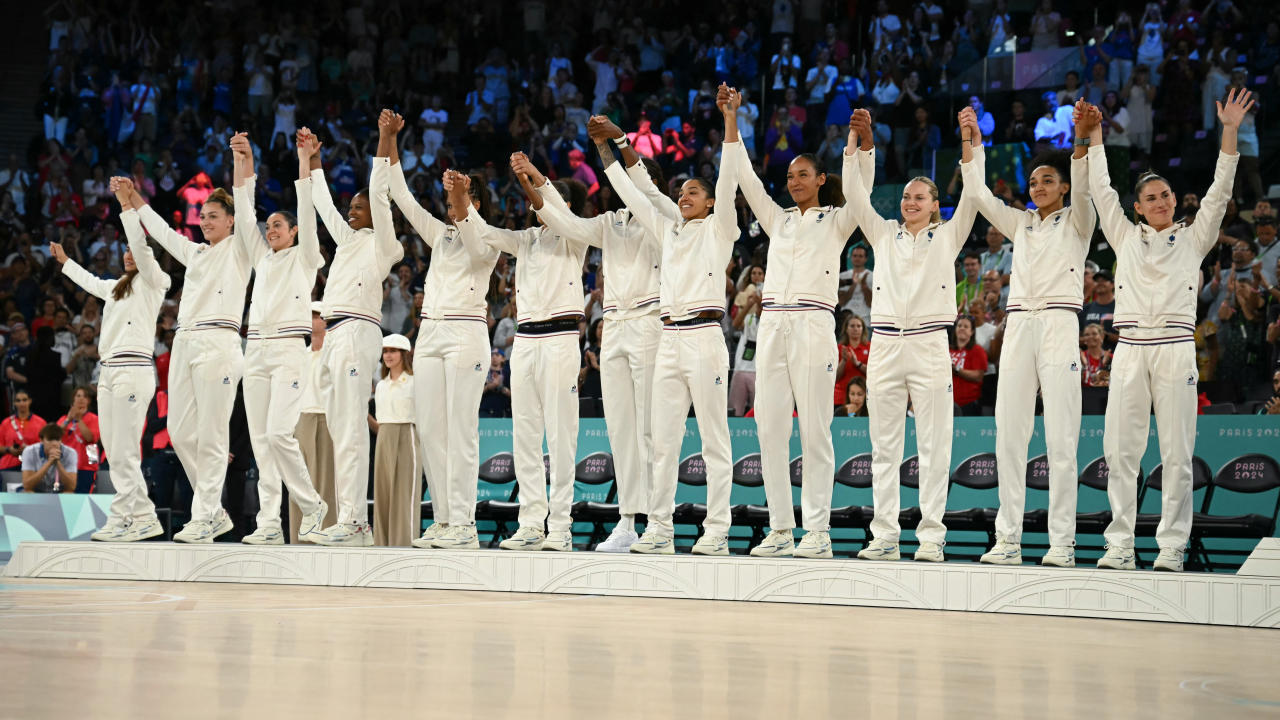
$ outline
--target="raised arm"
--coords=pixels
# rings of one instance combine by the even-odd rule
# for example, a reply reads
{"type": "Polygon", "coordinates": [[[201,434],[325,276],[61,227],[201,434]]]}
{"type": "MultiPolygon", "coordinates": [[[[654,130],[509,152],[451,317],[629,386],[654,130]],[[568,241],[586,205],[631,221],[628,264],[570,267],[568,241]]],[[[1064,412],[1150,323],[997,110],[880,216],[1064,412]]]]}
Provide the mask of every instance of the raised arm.
{"type": "Polygon", "coordinates": [[[451,215],[461,234],[464,243],[483,243],[496,250],[518,257],[520,232],[492,227],[471,203],[469,193],[470,177],[455,170],[446,170],[443,179],[443,184],[448,195],[451,215]]]}
{"type": "Polygon", "coordinates": [[[1237,135],[1239,126],[1254,103],[1251,92],[1243,89],[1232,89],[1228,95],[1226,102],[1216,102],[1218,117],[1223,126],[1220,153],[1216,164],[1213,182],[1201,201],[1200,209],[1193,224],[1194,236],[1201,254],[1207,254],[1217,242],[1219,229],[1234,187],[1235,172],[1239,159],[1237,151],[1237,135]]]}
{"type": "Polygon", "coordinates": [[[400,210],[418,234],[429,247],[434,248],[437,239],[447,231],[447,226],[418,203],[409,188],[403,173],[403,166],[398,162],[398,158],[392,158],[389,170],[391,199],[400,210]]]}
{"type": "MultiPolygon", "coordinates": [[[[142,226],[168,253],[185,266],[190,262],[199,245],[173,230],[148,204],[144,204],[136,210],[142,226]]],[[[131,197],[137,197],[135,190],[131,197]]]]}
{"type": "Polygon", "coordinates": [[[316,216],[311,199],[311,180],[309,176],[304,176],[295,181],[295,192],[297,199],[298,245],[305,265],[317,270],[324,266],[325,260],[320,250],[316,221],[316,216]]]}
{"type": "Polygon", "coordinates": [[[676,222],[668,218],[636,185],[633,176],[615,163],[607,166],[605,172],[615,191],[639,223],[652,235],[662,241],[667,226],[676,222]]]}
{"type": "Polygon", "coordinates": [[[235,205],[239,211],[234,217],[234,239],[253,266],[269,252],[270,248],[261,232],[256,219],[255,203],[256,177],[254,170],[252,152],[246,133],[237,133],[231,140],[234,162],[233,194],[235,205]]]}
{"type": "Polygon", "coordinates": [[[716,196],[717,200],[713,220],[716,224],[721,238],[731,243],[736,241],[740,235],[735,204],[738,182],[738,165],[740,157],[745,157],[737,126],[737,110],[741,102],[741,95],[735,90],[726,88],[729,94],[723,103],[717,103],[724,119],[725,131],[721,163],[715,185],[716,196]]]}
{"type": "MultiPolygon", "coordinates": [[[[312,203],[321,221],[329,232],[336,244],[343,245],[351,240],[353,233],[346,220],[334,205],[323,169],[316,163],[310,163],[311,158],[318,158],[319,143],[305,145],[308,154],[312,192],[312,203]]],[[[300,145],[298,154],[302,155],[304,146],[300,145]]],[[[300,136],[299,143],[304,140],[300,136]]]]}
{"type": "Polygon", "coordinates": [[[976,114],[969,106],[959,113],[958,120],[961,132],[962,160],[960,165],[963,181],[963,186],[976,208],[980,212],[1007,238],[1014,239],[1021,220],[1021,212],[1008,206],[994,195],[986,184],[985,153],[981,134],[977,124],[976,114]]]}
{"type": "Polygon", "coordinates": [[[50,242],[50,253],[62,266],[62,273],[82,288],[104,301],[112,299],[112,292],[116,283],[96,277],[67,256],[61,244],[56,242],[50,242]]]}
{"type": "Polygon", "coordinates": [[[369,197],[373,224],[375,249],[383,264],[390,267],[404,258],[404,248],[395,231],[394,220],[391,210],[389,191],[389,157],[374,157],[371,173],[369,197]]]}
{"type": "MultiPolygon", "coordinates": [[[[549,184],[545,176],[541,174],[524,153],[518,152],[511,155],[509,162],[512,170],[521,186],[524,193],[535,211],[541,210],[544,204],[543,197],[537,190],[549,184]]],[[[556,192],[553,188],[551,192],[556,192]]]]}
{"type": "Polygon", "coordinates": [[[167,290],[171,283],[171,278],[159,265],[146,239],[137,208],[142,201],[134,190],[132,180],[128,178],[116,177],[110,180],[110,188],[121,205],[122,211],[120,217],[129,249],[140,274],[146,281],[162,290],[167,290]]]}
{"type": "Polygon", "coordinates": [[[665,191],[655,186],[640,156],[630,145],[625,134],[604,116],[595,116],[588,123],[588,133],[600,153],[607,176],[608,168],[615,162],[612,150],[608,148],[609,142],[615,144],[621,151],[626,174],[638,191],[646,197],[651,205],[666,218],[675,223],[680,223],[683,219],[677,205],[665,191]]]}
{"type": "MultiPolygon", "coordinates": [[[[583,218],[574,214],[556,189],[543,178],[543,182],[534,188],[541,200],[541,206],[536,209],[537,214],[550,229],[572,243],[604,248],[605,229],[611,221],[611,214],[602,214],[592,218],[583,218]]],[[[525,158],[523,162],[533,165],[525,158]]],[[[513,162],[513,171],[517,167],[513,162]]]]}
{"type": "Polygon", "coordinates": [[[1101,130],[1101,111],[1091,105],[1083,103],[1092,109],[1085,113],[1085,108],[1081,106],[1081,114],[1076,120],[1076,139],[1070,167],[1071,201],[1070,221],[1082,246],[1086,249],[1090,243],[1097,220],[1097,214],[1092,201],[1089,172],[1088,146],[1085,142],[1096,132],[1101,130]]]}
{"type": "Polygon", "coordinates": [[[875,210],[870,201],[870,186],[864,183],[863,175],[858,166],[860,154],[870,154],[874,149],[872,142],[871,115],[864,109],[858,109],[852,115],[850,121],[850,135],[843,159],[842,188],[846,198],[845,212],[849,212],[856,223],[862,230],[873,250],[877,247],[881,233],[887,231],[894,223],[881,217],[875,210]],[[862,149],[867,146],[871,146],[871,150],[862,149]]]}
{"type": "Polygon", "coordinates": [[[1087,168],[1091,195],[1101,228],[1108,241],[1117,252],[1127,240],[1128,231],[1135,226],[1126,216],[1120,202],[1118,194],[1111,185],[1100,125],[1092,130],[1087,155],[1087,168]]]}
{"type": "MultiPolygon", "coordinates": [[[[740,157],[735,158],[736,180],[749,206],[767,235],[774,236],[784,219],[785,211],[767,193],[760,178],[755,174],[743,143],[735,142],[732,146],[728,145],[728,121],[726,117],[726,143],[722,150],[722,163],[726,153],[732,152],[740,157]]],[[[732,91],[722,82],[717,95],[717,105],[729,102],[732,91]]],[[[737,125],[735,116],[734,130],[735,134],[734,141],[738,139],[737,125]]],[[[725,171],[723,165],[720,171],[723,176],[725,171]]]]}

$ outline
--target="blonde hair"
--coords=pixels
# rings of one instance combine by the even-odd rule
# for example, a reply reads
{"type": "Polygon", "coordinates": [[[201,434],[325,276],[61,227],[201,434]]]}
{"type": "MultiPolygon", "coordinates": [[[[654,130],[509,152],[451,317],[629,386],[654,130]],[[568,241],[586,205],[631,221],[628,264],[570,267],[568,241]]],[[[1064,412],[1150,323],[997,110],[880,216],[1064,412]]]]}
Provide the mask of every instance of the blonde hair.
{"type": "MultiPolygon", "coordinates": [[[[398,350],[401,354],[402,370],[409,375],[413,375],[412,360],[412,352],[403,349],[393,348],[398,350]]],[[[381,366],[381,372],[380,377],[386,379],[390,372],[384,361],[381,366]]]]}
{"type": "Polygon", "coordinates": [[[234,201],[232,195],[222,188],[218,188],[206,199],[205,203],[214,202],[221,204],[225,209],[228,214],[234,216],[234,201]]]}
{"type": "MultiPolygon", "coordinates": [[[[932,199],[936,202],[940,198],[938,187],[932,179],[925,176],[917,176],[908,181],[907,186],[914,182],[919,182],[926,185],[929,188],[932,199]]],[[[941,215],[939,210],[935,210],[931,215],[931,222],[937,223],[942,221],[941,215]]]]}

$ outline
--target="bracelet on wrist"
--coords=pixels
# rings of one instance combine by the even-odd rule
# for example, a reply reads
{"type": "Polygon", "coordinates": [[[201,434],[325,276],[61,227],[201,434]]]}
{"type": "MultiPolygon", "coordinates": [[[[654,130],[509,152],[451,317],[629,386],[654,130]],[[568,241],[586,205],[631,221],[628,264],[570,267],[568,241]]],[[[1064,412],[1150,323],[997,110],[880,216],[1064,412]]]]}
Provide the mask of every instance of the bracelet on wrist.
{"type": "Polygon", "coordinates": [[[625,149],[630,146],[628,138],[624,134],[623,136],[611,139],[614,144],[620,149],[625,149]]]}
{"type": "Polygon", "coordinates": [[[1092,143],[1089,137],[1076,137],[1073,142],[1074,146],[1079,147],[1083,147],[1088,146],[1092,143]]]}

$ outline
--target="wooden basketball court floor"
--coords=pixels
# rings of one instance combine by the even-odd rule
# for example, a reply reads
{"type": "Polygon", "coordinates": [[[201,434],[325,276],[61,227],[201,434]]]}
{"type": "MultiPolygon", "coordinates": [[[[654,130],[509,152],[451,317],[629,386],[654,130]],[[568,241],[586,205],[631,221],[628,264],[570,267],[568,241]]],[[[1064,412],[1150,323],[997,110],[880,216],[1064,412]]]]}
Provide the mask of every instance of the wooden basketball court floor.
{"type": "Polygon", "coordinates": [[[193,583],[4,579],[0,586],[0,718],[352,718],[840,718],[1244,718],[1280,716],[1280,632],[1264,629],[1054,617],[834,606],[456,591],[193,583]]]}

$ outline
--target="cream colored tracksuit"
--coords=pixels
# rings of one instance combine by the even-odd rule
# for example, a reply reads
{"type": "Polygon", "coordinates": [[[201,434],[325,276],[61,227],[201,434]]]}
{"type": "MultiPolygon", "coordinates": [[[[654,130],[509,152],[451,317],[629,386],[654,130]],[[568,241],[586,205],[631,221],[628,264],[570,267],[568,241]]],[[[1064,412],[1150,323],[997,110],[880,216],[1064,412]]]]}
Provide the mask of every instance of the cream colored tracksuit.
{"type": "MultiPolygon", "coordinates": [[[[838,300],[840,254],[857,225],[852,213],[841,207],[816,207],[802,213],[796,206],[785,210],[773,201],[754,172],[743,148],[739,143],[738,179],[745,198],[770,240],[755,364],[757,374],[755,409],[764,485],[770,510],[770,529],[786,531],[795,527],[789,468],[793,408],[799,424],[804,461],[801,496],[803,527],[809,531],[829,531],[835,465],[830,427],[834,409],[832,398],[838,357],[833,313],[838,300]]],[[[874,174],[874,155],[870,152],[845,156],[843,174],[861,173],[864,186],[870,187],[874,174]]]]}
{"type": "Polygon", "coordinates": [[[709,537],[727,536],[731,525],[732,452],[727,421],[729,366],[728,350],[718,319],[698,320],[701,313],[721,313],[725,310],[725,270],[739,233],[732,202],[736,194],[740,143],[725,143],[715,193],[724,210],[696,220],[672,220],[673,202],[665,198],[651,200],[616,162],[608,165],[605,173],[636,219],[661,242],[660,281],[660,312],[665,324],[655,360],[651,422],[654,452],[654,467],[648,517],[649,528],[669,537],[674,534],[673,517],[679,458],[690,402],[695,408],[707,475],[707,513],[703,533],[709,537]]]}
{"type": "Polygon", "coordinates": [[[367,420],[368,406],[380,361],[382,343],[381,322],[382,284],[392,266],[403,258],[403,248],[394,231],[389,196],[389,158],[374,157],[369,196],[374,226],[354,231],[333,204],[322,169],[311,171],[312,203],[337,246],[330,268],[323,300],[328,330],[322,352],[323,356],[322,383],[332,389],[326,399],[326,418],[334,446],[334,468],[339,509],[337,523],[368,523],[367,501],[370,448],[367,420]]]}
{"type": "Polygon", "coordinates": [[[191,512],[192,521],[214,521],[220,510],[229,452],[229,424],[244,364],[239,332],[252,262],[242,243],[233,235],[216,244],[194,243],[172,229],[147,205],[139,211],[144,228],[176,259],[186,267],[176,334],[168,373],[169,401],[168,424],[172,445],[194,489],[191,512]]]}
{"type": "Polygon", "coordinates": [[[1198,281],[1203,258],[1217,243],[1219,229],[1232,191],[1239,155],[1219,154],[1212,183],[1192,224],[1176,223],[1160,232],[1144,223],[1134,224],[1127,218],[1109,179],[1104,149],[1093,145],[1089,151],[1089,168],[1095,203],[1103,232],[1117,254],[1115,328],[1121,336],[1112,361],[1104,437],[1104,453],[1109,469],[1108,492],[1113,518],[1104,535],[1109,547],[1133,548],[1137,482],[1141,459],[1147,447],[1151,408],[1154,404],[1163,471],[1161,520],[1154,535],[1161,549],[1185,549],[1192,523],[1192,463],[1197,421],[1198,375],[1194,339],[1198,281]]]}
{"type": "MultiPolygon", "coordinates": [[[[544,203],[538,214],[550,229],[582,243],[602,248],[602,275],[604,279],[604,320],[600,364],[600,374],[607,431],[617,480],[619,514],[625,516],[647,513],[653,466],[653,449],[651,417],[654,364],[663,327],[659,314],[659,270],[662,252],[656,238],[625,209],[609,211],[588,220],[574,216],[555,189],[546,184],[538,190],[544,203]]],[[[659,193],[641,163],[626,170],[632,181],[649,197],[659,193]]]]}
{"type": "Polygon", "coordinates": [[[579,411],[577,383],[581,360],[578,323],[583,317],[581,274],[587,246],[542,226],[514,232],[490,227],[473,207],[459,226],[464,243],[483,243],[516,257],[517,331],[510,358],[513,424],[513,452],[520,499],[519,526],[554,532],[571,531],[579,411]],[[550,499],[549,504],[542,453],[544,434],[550,457],[550,499]]]}
{"type": "Polygon", "coordinates": [[[98,384],[98,408],[103,447],[111,465],[111,474],[116,493],[109,510],[110,517],[143,522],[157,517],[141,469],[140,441],[145,428],[146,415],[156,387],[156,379],[153,360],[155,321],[171,281],[156,261],[144,237],[137,212],[130,209],[120,214],[128,245],[138,269],[129,294],[117,301],[113,294],[119,280],[98,279],[71,259],[62,266],[63,274],[103,302],[103,322],[98,344],[102,367],[98,384]]]}
{"type": "Polygon", "coordinates": [[[424,462],[435,522],[452,525],[474,525],[479,463],[478,430],[479,406],[490,363],[486,293],[500,252],[479,241],[465,242],[456,226],[441,222],[419,205],[406,184],[400,163],[390,165],[391,197],[431,250],[431,261],[423,288],[424,296],[414,354],[415,413],[421,458],[424,462]]]}
{"type": "Polygon", "coordinates": [[[317,271],[323,266],[311,197],[311,178],[295,180],[298,203],[297,245],[274,252],[260,232],[254,212],[256,175],[235,188],[235,202],[240,211],[236,217],[236,240],[242,243],[254,266],[255,280],[250,304],[248,340],[245,358],[244,393],[248,425],[259,476],[257,487],[260,507],[257,517],[257,527],[281,529],[282,486],[287,487],[292,499],[305,515],[319,508],[320,499],[310,477],[295,434],[306,384],[309,352],[305,339],[311,332],[311,294],[317,271]]]}
{"type": "Polygon", "coordinates": [[[869,192],[857,173],[845,173],[855,184],[845,200],[875,253],[876,267],[871,311],[872,337],[867,376],[875,515],[870,527],[873,537],[897,544],[899,538],[899,467],[902,461],[908,397],[914,407],[919,464],[919,493],[922,518],[915,533],[919,541],[942,544],[945,540],[944,514],[949,480],[953,413],[952,370],[946,330],[956,319],[955,259],[968,237],[977,211],[967,184],[951,221],[930,224],[914,235],[900,222],[881,218],[871,205],[869,192]]]}
{"type": "Polygon", "coordinates": [[[981,145],[973,147],[974,161],[962,164],[964,181],[979,209],[1003,235],[1015,243],[1006,333],[1000,360],[1000,375],[995,415],[1000,504],[995,527],[998,539],[1018,545],[1021,541],[1024,515],[1028,445],[1034,427],[1036,391],[1043,397],[1045,439],[1048,453],[1050,489],[1048,531],[1051,547],[1074,546],[1077,498],[1077,448],[1081,415],[1081,387],[1078,314],[1082,308],[1084,266],[1096,219],[1091,197],[1088,158],[1071,160],[1071,205],[1042,218],[1035,210],[1017,210],[1006,205],[986,187],[985,154],[981,145]]]}

